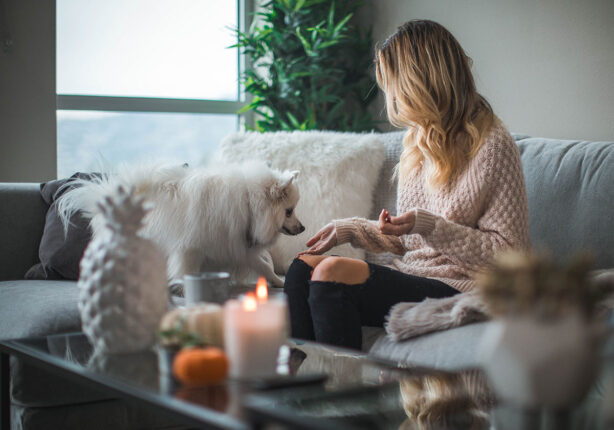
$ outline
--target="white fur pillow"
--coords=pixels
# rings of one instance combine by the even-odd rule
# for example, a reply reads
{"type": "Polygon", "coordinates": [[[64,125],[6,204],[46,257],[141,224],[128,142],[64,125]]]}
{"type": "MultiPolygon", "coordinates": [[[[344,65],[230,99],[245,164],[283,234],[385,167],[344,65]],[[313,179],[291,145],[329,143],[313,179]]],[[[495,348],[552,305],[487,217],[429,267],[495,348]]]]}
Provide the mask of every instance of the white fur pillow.
{"type": "MultiPolygon", "coordinates": [[[[271,250],[275,271],[280,274],[284,274],[298,252],[306,248],[305,242],[323,226],[334,219],[356,216],[368,218],[372,207],[372,195],[385,155],[385,146],[377,134],[365,134],[317,131],[293,132],[272,132],[266,133],[246,132],[230,134],[223,140],[218,157],[227,162],[257,159],[269,161],[272,167],[282,170],[301,170],[297,182],[300,193],[300,199],[296,211],[297,216],[306,228],[305,232],[297,236],[282,235],[271,250]]],[[[364,251],[353,248],[348,244],[333,249],[329,253],[344,256],[364,259],[364,251]]]]}

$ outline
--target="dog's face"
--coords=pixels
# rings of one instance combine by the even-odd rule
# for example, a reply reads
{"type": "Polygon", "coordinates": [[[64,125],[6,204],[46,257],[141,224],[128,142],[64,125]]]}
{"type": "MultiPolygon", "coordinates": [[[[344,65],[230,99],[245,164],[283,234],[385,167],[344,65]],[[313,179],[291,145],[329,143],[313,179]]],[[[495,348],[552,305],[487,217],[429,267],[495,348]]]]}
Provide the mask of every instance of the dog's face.
{"type": "Polygon", "coordinates": [[[290,172],[284,172],[285,177],[280,184],[280,189],[282,189],[280,204],[280,210],[283,210],[283,222],[279,231],[280,232],[287,235],[296,235],[301,233],[306,229],[304,227],[295,214],[295,208],[299,199],[299,192],[294,182],[300,172],[297,171],[290,172]]]}
{"type": "Polygon", "coordinates": [[[282,172],[268,167],[261,171],[262,166],[256,167],[253,181],[261,183],[256,188],[265,192],[252,195],[251,211],[253,218],[249,234],[251,244],[266,247],[272,245],[280,234],[293,235],[301,234],[305,229],[294,212],[299,199],[299,191],[295,183],[299,171],[286,171],[282,172]]]}

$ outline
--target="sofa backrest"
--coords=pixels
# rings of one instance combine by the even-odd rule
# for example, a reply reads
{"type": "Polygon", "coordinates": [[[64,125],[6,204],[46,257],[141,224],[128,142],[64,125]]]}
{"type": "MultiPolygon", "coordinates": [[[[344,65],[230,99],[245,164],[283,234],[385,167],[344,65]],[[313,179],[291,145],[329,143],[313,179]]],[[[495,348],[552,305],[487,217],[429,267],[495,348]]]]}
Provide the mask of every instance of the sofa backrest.
{"type": "Polygon", "coordinates": [[[0,183],[0,280],[23,279],[26,272],[30,267],[39,261],[38,254],[39,246],[44,227],[46,214],[48,207],[41,196],[39,184],[35,183],[20,184],[16,183],[0,183]]]}
{"type": "Polygon", "coordinates": [[[596,142],[561,140],[541,138],[525,138],[517,141],[521,155],[528,196],[530,219],[530,229],[532,244],[536,249],[547,249],[558,261],[564,261],[580,250],[586,250],[593,253],[596,259],[596,269],[614,268],[614,142],[596,142]]]}
{"type": "MultiPolygon", "coordinates": [[[[596,257],[595,269],[614,268],[614,142],[592,142],[537,138],[513,134],[520,150],[528,197],[530,222],[530,235],[534,249],[547,251],[558,261],[563,262],[580,250],[590,250],[596,257]]],[[[396,181],[392,180],[392,172],[401,154],[403,131],[381,134],[386,147],[386,159],[373,198],[374,204],[371,216],[375,220],[383,207],[392,213],[396,213],[396,181]]],[[[367,258],[375,263],[386,264],[392,259],[390,255],[380,256],[368,253],[367,258]]]]}
{"type": "MultiPolygon", "coordinates": [[[[397,132],[383,133],[381,137],[385,147],[385,157],[373,195],[373,207],[371,212],[370,219],[377,219],[382,209],[387,209],[392,215],[396,215],[397,180],[393,178],[394,168],[399,161],[402,150],[402,142],[404,131],[397,132]]],[[[366,252],[366,259],[371,262],[384,265],[389,264],[395,256],[390,253],[378,254],[366,252]]]]}

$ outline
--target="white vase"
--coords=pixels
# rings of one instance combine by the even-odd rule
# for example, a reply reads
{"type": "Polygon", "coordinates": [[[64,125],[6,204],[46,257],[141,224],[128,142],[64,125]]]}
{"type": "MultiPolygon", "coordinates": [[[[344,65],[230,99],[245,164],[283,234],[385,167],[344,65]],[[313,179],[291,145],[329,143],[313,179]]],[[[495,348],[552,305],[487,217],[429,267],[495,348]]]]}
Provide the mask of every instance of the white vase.
{"type": "Polygon", "coordinates": [[[88,245],[80,264],[80,275],[78,286],[80,291],[79,306],[83,331],[98,353],[123,353],[139,351],[154,346],[159,322],[168,308],[166,260],[154,243],[137,234],[147,210],[141,199],[120,188],[113,196],[106,199],[100,206],[101,213],[105,220],[106,233],[99,235],[88,245]]]}
{"type": "Polygon", "coordinates": [[[544,321],[530,315],[493,321],[486,331],[480,345],[480,350],[483,366],[492,384],[497,397],[507,403],[525,407],[564,407],[580,400],[586,393],[595,377],[599,352],[596,326],[592,324],[578,312],[572,312],[562,317],[552,320],[544,321]]]}

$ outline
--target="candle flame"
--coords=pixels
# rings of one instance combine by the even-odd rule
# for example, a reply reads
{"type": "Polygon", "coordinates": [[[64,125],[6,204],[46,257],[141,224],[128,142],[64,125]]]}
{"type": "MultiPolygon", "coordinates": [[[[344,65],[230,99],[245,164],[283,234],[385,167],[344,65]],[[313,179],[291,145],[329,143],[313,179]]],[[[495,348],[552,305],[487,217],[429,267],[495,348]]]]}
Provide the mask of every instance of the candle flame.
{"type": "Polygon", "coordinates": [[[268,296],[268,292],[267,283],[266,279],[263,277],[259,277],[258,280],[256,288],[256,296],[258,300],[262,302],[267,300],[268,296]]]}
{"type": "Polygon", "coordinates": [[[252,312],[256,310],[257,308],[257,303],[256,299],[253,294],[249,293],[248,293],[245,297],[242,304],[242,307],[244,311],[252,312]]]}

